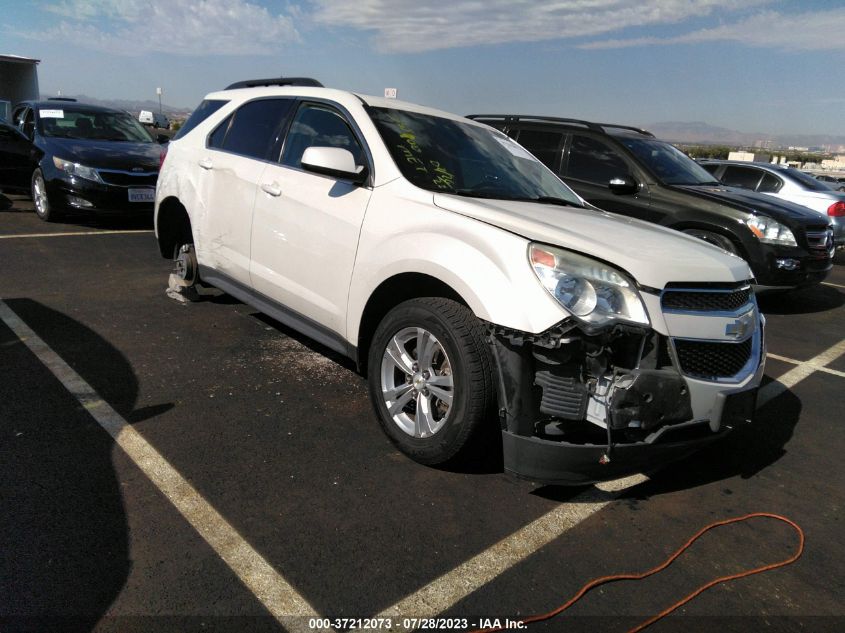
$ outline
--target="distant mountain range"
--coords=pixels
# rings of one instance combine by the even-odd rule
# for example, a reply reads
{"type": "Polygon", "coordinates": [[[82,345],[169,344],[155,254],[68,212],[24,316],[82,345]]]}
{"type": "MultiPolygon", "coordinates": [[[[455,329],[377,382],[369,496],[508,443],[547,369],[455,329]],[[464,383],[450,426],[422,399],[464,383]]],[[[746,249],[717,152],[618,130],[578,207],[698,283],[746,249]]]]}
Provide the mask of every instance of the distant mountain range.
{"type": "MultiPolygon", "coordinates": [[[[72,98],[84,103],[128,111],[136,114],[142,110],[146,110],[155,112],[159,112],[159,102],[156,100],[130,100],[108,99],[99,99],[82,95],[62,95],[63,98],[72,98]]],[[[170,118],[182,118],[188,114],[191,110],[187,108],[181,108],[168,105],[163,103],[161,107],[162,112],[170,118]]],[[[44,96],[45,99],[49,97],[44,96]]]]}
{"type": "Polygon", "coordinates": [[[660,122],[647,125],[644,128],[653,133],[659,138],[673,142],[686,143],[721,144],[733,146],[752,146],[761,141],[769,141],[772,147],[831,147],[835,150],[840,146],[845,146],[845,135],[809,135],[795,134],[773,135],[762,133],[748,133],[711,125],[704,122],[660,122]]]}
{"type": "MultiPolygon", "coordinates": [[[[756,143],[769,141],[771,147],[830,147],[832,151],[838,151],[840,146],[845,147],[845,135],[804,135],[800,134],[772,135],[761,133],[748,133],[713,125],[703,122],[688,122],[671,121],[651,123],[643,127],[659,138],[672,142],[685,143],[717,144],[733,146],[744,146],[753,147],[756,143]]],[[[65,95],[83,102],[110,107],[136,113],[142,110],[159,111],[159,102],[152,100],[132,100],[98,99],[82,95],[65,95]]],[[[162,112],[170,118],[185,118],[192,109],[162,104],[162,112]]]]}

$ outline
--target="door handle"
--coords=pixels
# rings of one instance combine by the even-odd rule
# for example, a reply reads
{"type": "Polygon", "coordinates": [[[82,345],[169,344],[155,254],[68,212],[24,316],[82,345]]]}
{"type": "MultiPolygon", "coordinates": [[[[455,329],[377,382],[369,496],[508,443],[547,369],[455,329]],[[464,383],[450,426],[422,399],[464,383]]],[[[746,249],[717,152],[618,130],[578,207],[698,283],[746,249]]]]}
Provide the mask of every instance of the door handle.
{"type": "Polygon", "coordinates": [[[276,197],[281,196],[282,192],[280,185],[275,181],[271,183],[262,183],[261,188],[263,191],[271,196],[276,197]]]}
{"type": "Polygon", "coordinates": [[[212,160],[208,158],[204,158],[198,162],[198,165],[202,168],[206,170],[211,170],[213,166],[212,160]]]}

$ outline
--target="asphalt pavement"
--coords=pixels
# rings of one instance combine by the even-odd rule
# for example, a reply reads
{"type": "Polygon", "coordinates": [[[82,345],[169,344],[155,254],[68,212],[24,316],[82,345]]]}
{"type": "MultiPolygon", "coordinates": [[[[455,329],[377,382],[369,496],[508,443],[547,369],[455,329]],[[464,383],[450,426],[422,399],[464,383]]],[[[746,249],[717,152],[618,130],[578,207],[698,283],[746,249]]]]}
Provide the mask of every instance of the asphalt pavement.
{"type": "MultiPolygon", "coordinates": [[[[707,523],[753,512],[781,513],[800,525],[806,534],[806,551],[794,565],[713,588],[648,630],[658,631],[836,631],[845,629],[845,550],[841,544],[845,435],[845,265],[838,264],[824,285],[759,299],[767,320],[767,383],[788,385],[761,406],[753,424],[682,462],[614,486],[571,488],[539,486],[503,475],[497,455],[449,470],[420,466],[397,452],[383,435],[370,409],[365,381],[347,361],[222,293],[210,291],[197,304],[181,305],[164,295],[170,264],[159,256],[149,220],[74,218],[58,225],[38,221],[27,198],[0,198],[0,332],[0,631],[266,631],[362,628],[368,618],[373,630],[400,630],[414,624],[436,631],[461,630],[550,611],[595,576],[644,570],[656,565],[707,523]]],[[[564,615],[528,629],[539,631],[626,631],[712,578],[788,557],[796,545],[796,535],[784,524],[760,519],[712,531],[664,572],[642,581],[617,583],[595,590],[564,615]]]]}

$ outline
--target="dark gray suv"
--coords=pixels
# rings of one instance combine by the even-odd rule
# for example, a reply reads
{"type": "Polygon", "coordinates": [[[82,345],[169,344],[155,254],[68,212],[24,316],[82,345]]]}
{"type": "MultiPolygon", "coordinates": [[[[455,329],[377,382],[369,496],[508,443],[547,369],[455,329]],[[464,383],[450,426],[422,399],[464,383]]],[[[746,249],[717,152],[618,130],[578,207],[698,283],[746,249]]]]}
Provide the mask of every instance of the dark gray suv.
{"type": "Polygon", "coordinates": [[[583,198],[600,209],[660,224],[699,237],[743,258],[750,264],[760,289],[796,287],[821,282],[831,270],[834,247],[832,231],[826,219],[803,207],[743,189],[725,186],[689,157],[669,143],[657,139],[649,132],[633,127],[550,117],[515,115],[469,115],[474,119],[500,129],[516,140],[556,173],[583,198]]]}

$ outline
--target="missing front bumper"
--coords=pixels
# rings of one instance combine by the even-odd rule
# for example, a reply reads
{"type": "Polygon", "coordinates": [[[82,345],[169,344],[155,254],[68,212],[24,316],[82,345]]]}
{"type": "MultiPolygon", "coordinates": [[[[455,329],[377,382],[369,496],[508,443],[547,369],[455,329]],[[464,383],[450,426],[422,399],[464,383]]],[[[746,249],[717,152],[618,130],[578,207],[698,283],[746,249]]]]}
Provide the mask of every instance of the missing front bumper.
{"type": "Polygon", "coordinates": [[[663,338],[650,330],[629,328],[601,333],[584,334],[577,327],[564,323],[537,337],[492,326],[488,335],[498,374],[498,389],[505,469],[512,474],[543,483],[573,485],[585,484],[652,470],[682,458],[726,435],[733,425],[749,420],[753,415],[757,387],[710,393],[712,415],[694,420],[690,389],[700,389],[697,381],[689,382],[675,369],[663,338]]]}

